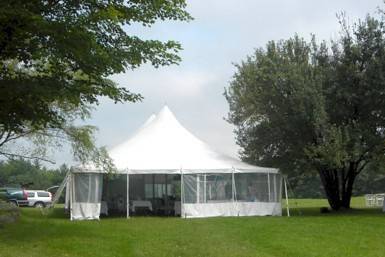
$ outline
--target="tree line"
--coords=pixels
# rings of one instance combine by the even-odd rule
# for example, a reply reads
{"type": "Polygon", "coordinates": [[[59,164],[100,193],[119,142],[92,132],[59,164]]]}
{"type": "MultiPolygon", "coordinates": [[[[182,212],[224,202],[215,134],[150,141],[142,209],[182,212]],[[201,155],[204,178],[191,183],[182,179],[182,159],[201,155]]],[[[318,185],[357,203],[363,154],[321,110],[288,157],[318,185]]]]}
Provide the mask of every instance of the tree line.
{"type": "Polygon", "coordinates": [[[18,187],[24,185],[29,189],[44,190],[52,186],[59,185],[61,184],[66,174],[69,170],[68,166],[64,164],[58,168],[52,169],[46,167],[40,164],[40,162],[36,160],[32,161],[19,158],[20,159],[13,159],[4,161],[0,161],[0,187],[9,186],[14,186],[18,187]]]}
{"type": "MultiPolygon", "coordinates": [[[[36,161],[27,160],[19,158],[5,161],[0,161],[0,187],[7,186],[14,186],[27,185],[27,189],[35,189],[44,190],[51,186],[58,185],[62,182],[66,174],[70,169],[70,167],[64,164],[57,168],[48,168],[36,161]]],[[[325,196],[320,179],[315,171],[304,173],[298,176],[288,176],[288,180],[291,190],[290,197],[301,198],[324,198],[325,196]]],[[[373,165],[375,164],[369,166],[367,170],[358,178],[353,189],[353,195],[357,196],[369,193],[383,193],[385,186],[385,169],[380,165],[373,165]]]]}

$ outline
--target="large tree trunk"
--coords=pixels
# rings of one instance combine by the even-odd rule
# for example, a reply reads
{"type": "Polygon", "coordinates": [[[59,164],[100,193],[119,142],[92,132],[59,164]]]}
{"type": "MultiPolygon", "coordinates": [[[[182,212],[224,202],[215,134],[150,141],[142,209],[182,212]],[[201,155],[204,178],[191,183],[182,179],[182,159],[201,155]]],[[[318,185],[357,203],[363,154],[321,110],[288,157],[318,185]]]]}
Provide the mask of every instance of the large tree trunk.
{"type": "Polygon", "coordinates": [[[342,193],[342,199],[341,206],[344,208],[349,209],[350,207],[350,202],[352,194],[353,186],[355,179],[357,175],[357,164],[355,163],[350,163],[347,173],[343,182],[344,184],[343,188],[345,189],[342,193]]]}
{"type": "Polygon", "coordinates": [[[354,181],[356,177],[357,163],[349,163],[348,167],[339,169],[329,169],[324,167],[319,169],[319,173],[328,201],[330,205],[333,210],[338,210],[341,208],[350,209],[350,202],[352,194],[353,187],[354,181]]]}

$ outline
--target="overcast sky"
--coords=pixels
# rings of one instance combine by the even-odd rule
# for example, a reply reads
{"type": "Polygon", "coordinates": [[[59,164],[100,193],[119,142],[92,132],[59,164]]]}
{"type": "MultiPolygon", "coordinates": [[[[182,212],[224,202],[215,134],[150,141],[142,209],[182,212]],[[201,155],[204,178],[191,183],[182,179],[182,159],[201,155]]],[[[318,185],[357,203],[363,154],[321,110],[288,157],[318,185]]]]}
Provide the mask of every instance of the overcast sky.
{"type": "MultiPolygon", "coordinates": [[[[375,13],[378,7],[385,6],[381,0],[331,0],[325,1],[297,0],[194,0],[188,2],[188,10],[195,20],[188,22],[159,22],[151,28],[131,27],[126,30],[147,39],[158,39],[164,41],[170,39],[179,41],[184,49],[180,54],[182,62],[177,65],[156,69],[147,64],[138,69],[113,76],[112,79],[120,85],[126,87],[133,92],[142,94],[144,99],[141,103],[129,104],[115,104],[108,100],[102,100],[89,123],[98,127],[97,142],[98,146],[105,146],[109,149],[127,139],[152,113],[156,113],[166,103],[183,125],[195,135],[218,150],[229,155],[236,156],[238,149],[236,145],[232,127],[223,118],[227,116],[228,105],[223,95],[224,89],[229,83],[235,71],[233,63],[238,63],[253,53],[255,48],[264,47],[269,40],[287,39],[296,33],[308,39],[312,32],[319,39],[329,40],[337,37],[339,29],[336,13],[345,11],[351,22],[364,18],[367,13],[375,13]]],[[[62,154],[55,158],[59,165],[70,160],[69,155],[62,154]]]]}

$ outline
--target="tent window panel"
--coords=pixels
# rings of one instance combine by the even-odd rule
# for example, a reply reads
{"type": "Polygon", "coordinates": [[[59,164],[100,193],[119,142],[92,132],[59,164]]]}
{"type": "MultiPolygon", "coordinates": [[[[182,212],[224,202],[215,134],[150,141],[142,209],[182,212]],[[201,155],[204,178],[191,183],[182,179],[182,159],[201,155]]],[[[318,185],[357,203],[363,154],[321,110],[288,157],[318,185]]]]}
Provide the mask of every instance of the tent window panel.
{"type": "Polygon", "coordinates": [[[134,175],[130,175],[129,184],[130,182],[129,189],[129,194],[130,200],[144,200],[145,198],[145,178],[149,175],[140,175],[136,174],[134,175]]]}
{"type": "Polygon", "coordinates": [[[280,202],[281,201],[282,191],[282,178],[281,174],[276,174],[275,182],[276,192],[276,202],[280,202]]]}
{"type": "Polygon", "coordinates": [[[165,196],[180,200],[180,175],[165,175],[144,175],[144,194],[146,200],[151,200],[157,198],[164,198],[165,196]]]}
{"type": "Polygon", "coordinates": [[[145,184],[145,199],[152,199],[153,197],[153,185],[151,184],[145,184]]]}
{"type": "Polygon", "coordinates": [[[278,174],[270,174],[270,202],[279,202],[280,200],[280,182],[281,184],[280,175],[278,174]]]}
{"type": "Polygon", "coordinates": [[[164,174],[154,175],[154,182],[153,186],[154,194],[154,198],[163,198],[166,194],[166,175],[164,174]]]}
{"type": "Polygon", "coordinates": [[[153,183],[154,179],[153,175],[143,175],[144,177],[144,191],[145,199],[148,200],[152,199],[154,195],[154,188],[153,183]]]}
{"type": "Polygon", "coordinates": [[[183,175],[184,193],[184,202],[187,203],[196,203],[197,201],[197,175],[191,174],[187,174],[189,175],[183,175]]]}
{"type": "MultiPolygon", "coordinates": [[[[269,181],[267,173],[246,173],[242,174],[236,174],[234,175],[236,190],[236,199],[239,201],[262,202],[269,202],[269,188],[268,181],[269,181]]],[[[271,195],[270,198],[271,200],[271,195]]]]}
{"type": "Polygon", "coordinates": [[[166,195],[168,196],[172,196],[173,194],[173,185],[169,184],[167,184],[166,191],[166,195]]]}
{"type": "Polygon", "coordinates": [[[205,180],[203,180],[201,194],[202,202],[225,202],[232,201],[232,174],[207,174],[207,175],[202,175],[202,180],[204,176],[205,176],[205,180]]]}
{"type": "Polygon", "coordinates": [[[102,191],[100,187],[102,187],[102,175],[98,174],[77,174],[76,173],[74,182],[75,184],[75,196],[74,201],[76,202],[89,203],[99,203],[101,199],[101,193],[102,191]]]}
{"type": "Polygon", "coordinates": [[[168,187],[167,192],[168,196],[169,196],[178,201],[180,201],[181,195],[181,186],[180,175],[168,175],[168,187]]]}
{"type": "Polygon", "coordinates": [[[88,202],[89,188],[89,175],[87,174],[76,174],[74,177],[75,190],[75,194],[74,201],[77,202],[88,202]]]}
{"type": "Polygon", "coordinates": [[[157,198],[163,198],[164,194],[165,196],[166,190],[166,185],[164,184],[154,184],[154,197],[157,198]]]}
{"type": "Polygon", "coordinates": [[[205,175],[198,175],[197,178],[197,186],[198,202],[200,203],[204,203],[206,201],[205,198],[204,189],[205,191],[205,175]]]}
{"type": "Polygon", "coordinates": [[[102,174],[90,174],[90,183],[91,193],[89,197],[91,203],[100,203],[101,199],[102,192],[103,178],[102,174]]]}

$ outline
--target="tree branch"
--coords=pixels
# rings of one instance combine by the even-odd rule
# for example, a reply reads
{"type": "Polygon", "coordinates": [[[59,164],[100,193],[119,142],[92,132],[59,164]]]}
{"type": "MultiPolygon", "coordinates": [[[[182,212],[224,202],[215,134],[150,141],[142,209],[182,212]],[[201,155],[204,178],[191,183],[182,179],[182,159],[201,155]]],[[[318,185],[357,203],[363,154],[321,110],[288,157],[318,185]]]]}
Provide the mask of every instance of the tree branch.
{"type": "Polygon", "coordinates": [[[3,134],[7,133],[7,135],[0,143],[0,147],[9,142],[13,140],[15,140],[33,133],[33,131],[31,130],[27,130],[27,131],[17,134],[16,134],[11,131],[1,133],[3,134]]]}
{"type": "Polygon", "coordinates": [[[12,153],[8,153],[0,151],[0,155],[3,155],[9,159],[11,159],[15,157],[23,158],[28,159],[38,160],[48,162],[52,164],[56,164],[57,163],[53,161],[45,158],[34,156],[29,156],[17,154],[12,153]]]}
{"type": "Polygon", "coordinates": [[[4,139],[0,142],[0,147],[9,141],[9,137],[10,137],[12,132],[11,131],[5,132],[6,131],[2,132],[2,134],[1,138],[3,137],[6,132],[7,134],[4,139]]]}

